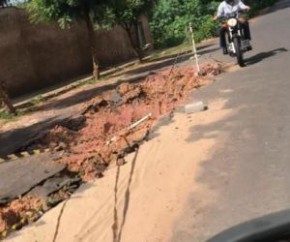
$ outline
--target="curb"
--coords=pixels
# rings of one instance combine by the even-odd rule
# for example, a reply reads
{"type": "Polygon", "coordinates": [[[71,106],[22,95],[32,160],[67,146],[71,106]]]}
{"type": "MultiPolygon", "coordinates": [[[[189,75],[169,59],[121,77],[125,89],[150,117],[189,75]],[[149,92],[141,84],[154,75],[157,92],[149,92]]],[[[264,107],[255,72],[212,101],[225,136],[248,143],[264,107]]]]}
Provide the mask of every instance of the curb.
{"type": "MultiPolygon", "coordinates": [[[[89,76],[81,79],[72,83],[59,88],[54,89],[56,90],[49,91],[43,94],[34,95],[34,96],[25,100],[14,104],[14,107],[18,109],[22,109],[27,108],[33,106],[32,102],[36,97],[40,95],[42,96],[42,100],[45,101],[49,99],[60,95],[68,92],[80,86],[93,79],[93,74],[89,76]]],[[[105,77],[109,75],[119,71],[127,67],[133,66],[134,65],[140,61],[136,60],[131,62],[130,62],[114,68],[112,68],[106,71],[104,71],[100,73],[100,77],[105,77]]]]}

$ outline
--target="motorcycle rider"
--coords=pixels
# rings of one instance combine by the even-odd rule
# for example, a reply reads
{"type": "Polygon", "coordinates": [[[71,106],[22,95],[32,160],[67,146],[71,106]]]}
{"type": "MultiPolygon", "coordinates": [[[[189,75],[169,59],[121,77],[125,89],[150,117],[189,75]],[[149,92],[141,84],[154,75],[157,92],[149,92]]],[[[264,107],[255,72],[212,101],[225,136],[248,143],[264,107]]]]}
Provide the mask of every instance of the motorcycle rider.
{"type": "MultiPolygon", "coordinates": [[[[240,0],[224,0],[224,1],[220,3],[218,8],[217,13],[213,20],[216,20],[226,18],[232,14],[236,13],[238,14],[241,10],[245,11],[249,11],[250,7],[246,5],[240,0]]],[[[226,41],[226,37],[225,35],[228,29],[222,26],[221,27],[219,31],[220,39],[220,45],[223,50],[223,54],[228,54],[227,46],[226,41]]],[[[244,33],[244,36],[246,40],[250,41],[251,40],[251,36],[250,31],[249,22],[243,18],[239,17],[239,20],[244,33]]],[[[251,50],[252,48],[249,41],[248,47],[248,50],[251,50]]]]}

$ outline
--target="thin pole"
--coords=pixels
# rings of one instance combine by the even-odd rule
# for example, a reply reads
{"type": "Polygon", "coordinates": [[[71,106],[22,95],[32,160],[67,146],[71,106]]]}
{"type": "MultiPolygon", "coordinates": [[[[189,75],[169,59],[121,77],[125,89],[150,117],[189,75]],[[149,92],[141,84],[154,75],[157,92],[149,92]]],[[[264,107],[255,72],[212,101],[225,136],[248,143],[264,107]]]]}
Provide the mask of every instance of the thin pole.
{"type": "Polygon", "coordinates": [[[195,60],[196,62],[197,70],[199,74],[200,72],[200,68],[198,60],[197,49],[196,51],[196,46],[194,38],[193,27],[192,29],[192,25],[190,22],[189,26],[190,34],[191,34],[192,46],[193,51],[195,60]]]}

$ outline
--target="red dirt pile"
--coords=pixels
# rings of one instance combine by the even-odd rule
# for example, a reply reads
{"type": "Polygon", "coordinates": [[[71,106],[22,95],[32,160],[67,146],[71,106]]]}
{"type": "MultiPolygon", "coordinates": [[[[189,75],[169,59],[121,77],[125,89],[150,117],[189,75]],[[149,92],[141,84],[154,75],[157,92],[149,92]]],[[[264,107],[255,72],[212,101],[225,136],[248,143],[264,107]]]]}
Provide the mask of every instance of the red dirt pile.
{"type": "Polygon", "coordinates": [[[154,120],[165,114],[173,112],[175,107],[193,90],[214,81],[213,77],[221,72],[221,66],[217,64],[208,64],[201,67],[203,76],[196,76],[193,67],[178,67],[173,71],[168,69],[153,75],[148,76],[145,80],[136,84],[124,83],[120,84],[115,90],[108,91],[90,101],[84,105],[86,122],[84,127],[75,133],[71,133],[65,128],[57,127],[50,132],[46,137],[44,143],[51,146],[58,141],[65,142],[68,148],[67,152],[57,161],[67,165],[69,170],[73,172],[79,172],[85,182],[96,176],[101,176],[103,171],[110,162],[124,157],[134,146],[145,139],[154,120]],[[130,125],[149,113],[152,113],[152,117],[134,129],[128,130],[130,125]]]}
{"type": "MultiPolygon", "coordinates": [[[[175,107],[183,101],[191,91],[214,81],[213,77],[221,72],[222,66],[215,64],[202,65],[202,76],[196,76],[193,67],[179,67],[174,70],[168,69],[153,75],[148,76],[145,80],[136,84],[124,83],[120,84],[115,90],[105,92],[100,96],[94,98],[84,105],[84,110],[83,114],[61,123],[53,128],[40,139],[35,141],[32,145],[34,147],[58,147],[61,143],[63,150],[62,155],[54,160],[67,165],[69,171],[79,173],[84,181],[88,181],[95,177],[101,177],[103,172],[110,162],[122,163],[126,154],[135,150],[141,142],[145,140],[154,121],[159,117],[166,114],[173,114],[175,107]],[[130,125],[147,115],[147,118],[133,127],[130,125]]],[[[39,198],[29,196],[25,196],[10,203],[0,208],[0,239],[5,237],[10,232],[21,227],[26,224],[39,218],[39,211],[44,209],[48,206],[39,198]]],[[[68,198],[70,194],[60,191],[50,197],[53,201],[57,200],[58,202],[68,198]]]]}
{"type": "Polygon", "coordinates": [[[0,207],[0,238],[5,237],[9,230],[14,230],[18,229],[24,225],[25,224],[34,221],[39,215],[37,217],[37,212],[42,208],[43,204],[40,198],[32,197],[27,196],[19,199],[15,200],[3,207],[0,207]]]}

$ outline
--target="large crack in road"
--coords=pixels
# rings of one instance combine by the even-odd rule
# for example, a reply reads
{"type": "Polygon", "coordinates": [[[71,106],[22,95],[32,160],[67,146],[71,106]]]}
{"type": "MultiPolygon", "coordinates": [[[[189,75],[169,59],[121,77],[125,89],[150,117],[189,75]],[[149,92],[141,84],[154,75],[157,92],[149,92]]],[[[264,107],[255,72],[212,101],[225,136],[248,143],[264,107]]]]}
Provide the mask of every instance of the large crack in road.
{"type": "Polygon", "coordinates": [[[43,130],[36,135],[29,136],[25,144],[20,145],[12,151],[19,153],[26,151],[30,152],[35,149],[45,149],[50,148],[51,152],[32,157],[28,157],[0,165],[0,174],[6,172],[6,179],[5,186],[1,186],[0,200],[3,204],[0,208],[0,231],[3,237],[7,236],[10,232],[36,220],[45,212],[70,196],[83,182],[89,181],[97,177],[102,177],[104,171],[110,163],[114,162],[118,165],[122,164],[126,155],[134,150],[146,139],[155,120],[164,115],[172,116],[177,105],[184,101],[191,91],[204,85],[208,84],[214,80],[213,76],[218,75],[222,70],[222,65],[210,63],[202,66],[204,76],[196,76],[193,67],[177,67],[171,76],[172,69],[167,69],[149,76],[141,82],[136,84],[123,83],[114,90],[107,91],[84,104],[83,112],[72,117],[59,120],[43,130]],[[12,175],[14,179],[10,179],[12,175]]]}

